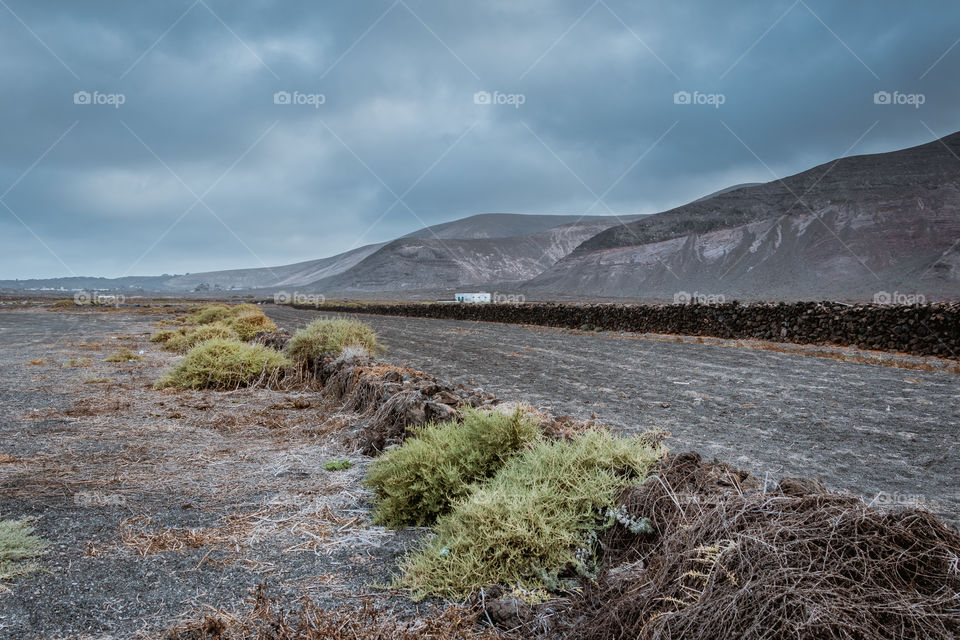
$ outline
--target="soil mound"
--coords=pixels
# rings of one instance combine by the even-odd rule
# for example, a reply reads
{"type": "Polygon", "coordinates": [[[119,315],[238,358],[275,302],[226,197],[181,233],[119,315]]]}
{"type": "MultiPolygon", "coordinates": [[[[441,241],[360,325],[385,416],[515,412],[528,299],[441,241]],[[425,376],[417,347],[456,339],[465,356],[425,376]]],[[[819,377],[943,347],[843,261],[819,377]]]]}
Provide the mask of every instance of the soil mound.
{"type": "Polygon", "coordinates": [[[496,398],[491,394],[442,381],[422,371],[381,363],[368,356],[348,356],[324,361],[318,376],[326,397],[341,403],[343,409],[363,415],[364,426],[356,437],[356,443],[365,455],[375,456],[389,446],[401,443],[407,435],[408,428],[433,421],[438,422],[459,417],[458,409],[463,406],[482,407],[496,404],[496,398]]]}

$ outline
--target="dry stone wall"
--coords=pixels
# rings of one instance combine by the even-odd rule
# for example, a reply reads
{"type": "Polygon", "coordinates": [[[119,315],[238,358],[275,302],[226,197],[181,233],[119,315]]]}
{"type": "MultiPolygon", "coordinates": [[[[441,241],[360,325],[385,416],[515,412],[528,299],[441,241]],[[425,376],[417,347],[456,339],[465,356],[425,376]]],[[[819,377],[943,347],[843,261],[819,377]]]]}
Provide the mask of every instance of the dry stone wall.
{"type": "MultiPolygon", "coordinates": [[[[732,304],[682,304],[668,305],[540,303],[506,304],[326,304],[318,310],[335,313],[354,313],[525,324],[564,328],[705,336],[736,339],[756,339],[803,344],[828,344],[960,359],[960,303],[935,303],[920,305],[849,305],[827,302],[732,304]]],[[[292,305],[298,308],[318,309],[307,305],[292,305]]]]}

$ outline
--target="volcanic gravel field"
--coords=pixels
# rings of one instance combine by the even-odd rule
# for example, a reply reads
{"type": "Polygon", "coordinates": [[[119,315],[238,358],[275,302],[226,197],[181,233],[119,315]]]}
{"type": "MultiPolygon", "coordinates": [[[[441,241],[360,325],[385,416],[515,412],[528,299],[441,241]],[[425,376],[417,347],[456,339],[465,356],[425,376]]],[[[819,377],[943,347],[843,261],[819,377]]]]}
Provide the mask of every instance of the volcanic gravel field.
{"type": "Polygon", "coordinates": [[[368,492],[360,485],[369,458],[353,454],[328,433],[330,412],[317,401],[318,393],[242,389],[235,392],[153,390],[152,385],[176,357],[148,341],[163,313],[0,311],[0,515],[3,519],[32,517],[36,531],[51,546],[39,560],[40,570],[0,584],[0,639],[97,639],[155,637],[182,620],[195,621],[215,610],[248,611],[248,599],[262,583],[270,596],[292,605],[305,596],[321,606],[358,606],[365,600],[412,615],[426,607],[371,586],[388,582],[396,559],[422,535],[421,530],[392,531],[370,525],[368,492]],[[104,359],[121,346],[145,353],[143,362],[107,363],[104,359]],[[352,460],[351,469],[332,472],[323,469],[327,460],[352,460]]]}
{"type": "MultiPolygon", "coordinates": [[[[504,324],[361,315],[355,316],[373,325],[388,349],[385,359],[492,392],[504,400],[522,400],[554,414],[596,419],[626,433],[656,428],[671,432],[667,443],[673,451],[692,449],[775,480],[783,476],[820,477],[830,488],[856,493],[880,505],[923,505],[956,523],[960,507],[960,374],[864,364],[732,345],[722,340],[710,345],[672,337],[573,331],[504,324]]],[[[317,312],[270,306],[266,312],[282,327],[292,331],[319,316],[317,312]]],[[[916,364],[924,359],[903,357],[902,361],[916,364]]],[[[832,354],[855,353],[838,348],[832,354]]]]}
{"type": "MultiPolygon", "coordinates": [[[[287,604],[305,597],[323,606],[356,607],[365,600],[409,617],[425,610],[398,593],[383,590],[398,557],[421,538],[424,530],[391,531],[370,524],[370,496],[360,483],[369,460],[344,444],[352,418],[321,402],[318,391],[247,389],[232,392],[155,390],[151,386],[176,357],[148,341],[159,320],[172,317],[169,310],[57,311],[0,310],[0,514],[4,518],[33,517],[37,533],[51,544],[35,572],[0,584],[0,638],[151,638],[183,620],[196,620],[210,610],[242,611],[259,584],[287,604]],[[143,354],[143,362],[107,363],[105,358],[122,346],[143,354]],[[325,471],[325,462],[349,458],[355,466],[343,471],[325,471]]],[[[492,392],[504,401],[521,400],[554,414],[596,419],[624,432],[667,429],[672,450],[694,449],[775,480],[782,476],[819,476],[829,487],[854,492],[884,506],[924,504],[955,523],[960,512],[958,442],[960,377],[954,372],[917,370],[916,366],[944,367],[943,361],[887,357],[915,368],[842,362],[851,352],[833,349],[831,358],[785,353],[720,341],[573,331],[511,325],[372,316],[360,316],[375,327],[389,351],[384,359],[492,392]]],[[[281,327],[292,331],[322,314],[272,306],[265,308],[281,327]]]]}

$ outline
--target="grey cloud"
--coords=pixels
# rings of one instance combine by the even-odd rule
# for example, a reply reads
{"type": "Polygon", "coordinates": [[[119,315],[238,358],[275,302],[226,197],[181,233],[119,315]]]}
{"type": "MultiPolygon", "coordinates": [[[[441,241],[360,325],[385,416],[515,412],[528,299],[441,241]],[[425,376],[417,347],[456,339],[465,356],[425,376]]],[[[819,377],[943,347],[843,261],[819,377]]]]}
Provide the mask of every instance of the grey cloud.
{"type": "MultiPolygon", "coordinates": [[[[0,194],[74,123],[78,123],[3,200],[77,274],[120,275],[137,261],[134,273],[189,272],[311,259],[412,231],[420,226],[487,211],[582,213],[656,212],[735,182],[766,180],[808,168],[844,153],[873,125],[852,154],[897,149],[958,130],[960,45],[936,62],[959,38],[960,6],[941,2],[936,11],[898,2],[875,2],[867,9],[823,0],[768,3],[574,2],[312,2],[44,3],[6,2],[79,77],[75,77],[7,11],[0,8],[0,67],[5,89],[0,96],[0,194]],[[75,90],[124,93],[126,101],[120,108],[72,103],[75,90]],[[924,93],[924,107],[873,104],[878,90],[924,93]],[[674,104],[673,94],[681,90],[724,94],[722,107],[674,104]],[[475,91],[524,94],[521,107],[473,104],[475,91]],[[279,90],[324,94],[321,106],[273,104],[279,90]],[[199,204],[170,231],[170,225],[218,179],[205,200],[231,231],[199,204]],[[636,162],[598,206],[594,200],[636,162]],[[408,188],[402,204],[377,221],[408,188]],[[89,251],[106,239],[109,250],[89,251]],[[188,13],[152,46],[188,8],[188,13]]],[[[65,275],[65,268],[8,211],[0,206],[0,278],[65,275]]]]}

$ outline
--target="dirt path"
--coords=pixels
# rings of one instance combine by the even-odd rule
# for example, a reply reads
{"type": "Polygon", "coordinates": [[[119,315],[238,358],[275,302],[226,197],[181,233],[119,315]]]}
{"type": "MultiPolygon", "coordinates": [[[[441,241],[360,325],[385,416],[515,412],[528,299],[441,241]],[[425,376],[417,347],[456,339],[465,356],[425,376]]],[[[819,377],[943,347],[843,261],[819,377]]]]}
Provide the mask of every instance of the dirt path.
{"type": "MultiPolygon", "coordinates": [[[[359,317],[376,327],[389,351],[385,359],[484,388],[505,399],[521,399],[553,413],[589,417],[591,413],[613,427],[628,432],[660,427],[671,432],[668,444],[675,450],[692,449],[751,470],[761,476],[819,476],[832,488],[853,492],[882,504],[923,504],[957,523],[960,506],[960,378],[952,373],[850,363],[831,359],[750,349],[603,333],[584,334],[539,327],[363,315],[359,317]]],[[[270,307],[267,312],[282,326],[293,330],[318,316],[316,312],[270,307]]]]}

